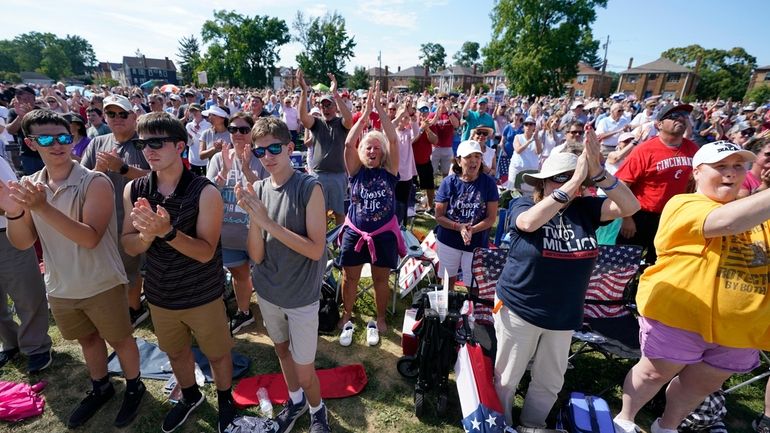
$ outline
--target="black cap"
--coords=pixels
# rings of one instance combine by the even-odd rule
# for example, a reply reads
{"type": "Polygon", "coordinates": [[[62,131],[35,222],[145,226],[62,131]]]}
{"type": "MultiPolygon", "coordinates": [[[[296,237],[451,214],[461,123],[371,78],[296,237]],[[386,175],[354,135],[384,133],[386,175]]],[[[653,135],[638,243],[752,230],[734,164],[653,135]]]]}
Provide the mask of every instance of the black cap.
{"type": "Polygon", "coordinates": [[[26,92],[32,94],[32,95],[36,95],[35,91],[30,86],[23,84],[21,84],[14,87],[16,91],[16,93],[21,92],[26,92]]]}
{"type": "Polygon", "coordinates": [[[660,108],[656,117],[656,121],[661,121],[668,115],[673,112],[680,111],[684,111],[688,113],[691,113],[693,109],[693,106],[688,104],[682,104],[678,105],[670,104],[666,104],[660,108]]]}

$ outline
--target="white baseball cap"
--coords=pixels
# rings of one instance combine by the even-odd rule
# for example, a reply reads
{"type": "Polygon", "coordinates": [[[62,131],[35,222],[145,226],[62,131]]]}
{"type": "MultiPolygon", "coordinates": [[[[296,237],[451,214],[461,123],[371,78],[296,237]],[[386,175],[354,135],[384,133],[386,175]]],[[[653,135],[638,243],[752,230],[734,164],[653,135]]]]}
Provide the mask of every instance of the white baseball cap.
{"type": "Polygon", "coordinates": [[[480,144],[474,140],[468,140],[461,142],[458,146],[457,152],[457,156],[461,158],[470,155],[474,153],[478,153],[483,154],[480,144]]]}
{"type": "Polygon", "coordinates": [[[738,145],[723,140],[705,144],[694,155],[692,164],[694,168],[704,163],[709,164],[718,162],[736,153],[742,156],[745,162],[753,162],[757,157],[750,151],[742,149],[738,145]]]}
{"type": "Polygon", "coordinates": [[[219,106],[213,105],[209,108],[201,113],[205,116],[209,116],[211,114],[218,116],[225,119],[229,119],[230,116],[221,108],[219,106]]]}

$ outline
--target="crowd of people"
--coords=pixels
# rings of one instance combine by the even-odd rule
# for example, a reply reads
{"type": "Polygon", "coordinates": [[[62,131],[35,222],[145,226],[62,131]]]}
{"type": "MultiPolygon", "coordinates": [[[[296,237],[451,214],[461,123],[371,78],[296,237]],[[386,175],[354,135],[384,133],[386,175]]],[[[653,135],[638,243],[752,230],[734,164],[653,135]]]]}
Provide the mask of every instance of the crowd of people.
{"type": "MultiPolygon", "coordinates": [[[[341,90],[332,74],[330,92],[314,93],[298,70],[298,89],[257,91],[232,88],[180,88],[177,92],[101,86],[68,93],[62,83],[52,87],[4,86],[0,89],[0,198],[3,262],[0,295],[12,299],[22,326],[14,324],[9,308],[0,308],[0,367],[23,352],[31,374],[51,366],[53,357],[47,330],[47,304],[63,337],[79,342],[93,387],[67,421],[72,428],[83,425],[116,393],[107,374],[106,343],[115,349],[126,377],[126,391],[114,425],[124,427],[134,419],[146,390],[139,376],[139,357],[132,329],[150,316],[160,348],[167,354],[184,396],[163,419],[162,431],[174,431],[206,399],[195,383],[192,336],[211,363],[218,399],[219,431],[224,431],[236,416],[231,391],[233,336],[254,322],[252,291],[281,366],[290,399],[276,419],[283,433],[291,430],[297,418],[310,411],[312,432],[331,431],[315,371],[320,288],[327,257],[326,224],[340,225],[343,313],[338,325],[342,347],[353,344],[355,299],[363,265],[371,265],[377,315],[366,323],[367,345],[376,346],[387,327],[388,277],[406,251],[400,229],[415,211],[435,220],[439,273],[453,288],[459,272],[470,286],[472,250],[489,244],[489,231],[496,221],[501,193],[522,195],[511,208],[511,248],[497,288],[495,384],[508,423],[521,431],[543,428],[564,380],[572,331],[581,325],[583,300],[600,242],[642,245],[647,269],[640,280],[638,300],[642,358],[626,377],[622,410],[615,420],[617,433],[634,433],[636,413],[667,383],[667,410],[652,426],[652,433],[670,433],[695,406],[734,373],[750,371],[758,365],[758,350],[770,350],[770,301],[766,300],[770,209],[765,191],[770,185],[770,113],[766,107],[720,100],[691,104],[660,98],[577,99],[564,97],[510,97],[483,93],[472,86],[466,94],[387,92],[377,84],[359,91],[341,90]],[[533,377],[517,424],[511,414],[515,389],[530,364],[533,377]],[[225,269],[231,276],[238,310],[229,318],[223,300],[225,269]],[[38,272],[38,254],[45,264],[44,280],[38,272]]],[[[755,420],[759,433],[770,432],[770,411],[755,420]]]]}

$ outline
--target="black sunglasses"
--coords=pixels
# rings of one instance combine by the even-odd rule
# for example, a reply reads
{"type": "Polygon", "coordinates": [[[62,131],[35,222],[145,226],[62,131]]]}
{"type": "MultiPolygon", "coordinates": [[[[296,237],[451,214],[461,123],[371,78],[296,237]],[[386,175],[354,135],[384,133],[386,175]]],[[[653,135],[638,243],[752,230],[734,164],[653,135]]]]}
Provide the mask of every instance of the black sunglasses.
{"type": "Polygon", "coordinates": [[[42,147],[50,147],[56,142],[62,145],[67,145],[72,144],[74,139],[72,134],[59,134],[57,135],[28,135],[27,137],[34,140],[36,143],[42,147]]]}
{"type": "Polygon", "coordinates": [[[227,127],[228,132],[232,134],[239,133],[245,135],[249,133],[250,133],[251,129],[250,127],[241,126],[241,127],[231,125],[227,127]]]}
{"type": "Polygon", "coordinates": [[[664,120],[668,119],[671,120],[675,120],[681,118],[685,118],[689,116],[689,115],[690,114],[685,111],[675,111],[673,112],[668,114],[662,119],[664,120]]]}
{"type": "Polygon", "coordinates": [[[262,158],[266,155],[266,152],[270,152],[270,154],[275,155],[279,155],[282,151],[282,146],[286,143],[277,143],[272,143],[265,147],[256,147],[251,150],[255,157],[262,158]]]}
{"type": "Polygon", "coordinates": [[[744,137],[749,137],[753,135],[754,135],[755,131],[753,128],[749,128],[741,132],[741,135],[744,137]]]}
{"type": "Polygon", "coordinates": [[[488,136],[490,135],[488,131],[486,130],[478,130],[473,133],[480,136],[488,136]]]}
{"type": "Polygon", "coordinates": [[[569,181],[572,176],[573,173],[562,173],[553,176],[549,178],[553,182],[562,184],[567,182],[568,181],[569,181]]]}
{"type": "Polygon", "coordinates": [[[321,106],[325,108],[328,108],[332,106],[332,102],[327,101],[323,101],[322,103],[321,101],[321,106]]]}
{"type": "Polygon", "coordinates": [[[446,100],[449,98],[445,97],[441,96],[443,97],[440,97],[437,99],[442,100],[446,100]]]}
{"type": "Polygon", "coordinates": [[[130,113],[126,111],[118,112],[109,111],[105,111],[104,114],[109,118],[114,118],[118,116],[122,119],[127,119],[130,113]]]}
{"type": "Polygon", "coordinates": [[[158,138],[141,139],[137,139],[133,140],[133,144],[136,150],[142,151],[145,147],[149,147],[150,149],[157,150],[162,148],[166,142],[172,142],[179,139],[173,137],[156,137],[158,138]]]}
{"type": "Polygon", "coordinates": [[[569,134],[574,135],[583,135],[584,133],[585,132],[581,130],[579,131],[568,131],[569,134]]]}

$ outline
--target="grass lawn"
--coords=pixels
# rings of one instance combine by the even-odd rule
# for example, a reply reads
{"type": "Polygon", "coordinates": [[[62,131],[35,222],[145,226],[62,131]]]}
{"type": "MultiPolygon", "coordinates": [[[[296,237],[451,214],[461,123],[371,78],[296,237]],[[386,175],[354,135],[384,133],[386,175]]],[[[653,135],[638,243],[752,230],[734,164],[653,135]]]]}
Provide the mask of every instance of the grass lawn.
{"type": "MultiPolygon", "coordinates": [[[[354,342],[351,347],[340,347],[335,336],[320,336],[316,366],[323,368],[362,362],[370,380],[363,393],[351,398],[327,401],[333,432],[349,432],[460,433],[460,411],[456,389],[451,389],[447,415],[438,419],[434,414],[434,409],[428,405],[427,414],[421,421],[414,416],[412,399],[413,383],[401,377],[396,370],[396,362],[401,355],[400,331],[404,308],[408,308],[408,298],[400,301],[396,315],[389,317],[390,332],[384,333],[380,347],[367,347],[365,340],[365,324],[374,314],[373,298],[369,292],[358,299],[355,311],[357,315],[354,342]]],[[[44,391],[47,403],[43,416],[15,424],[0,423],[0,432],[67,432],[66,421],[70,412],[90,387],[82,355],[76,343],[63,340],[51,320],[50,334],[54,341],[54,361],[52,366],[33,378],[25,374],[26,358],[20,357],[0,370],[0,380],[34,382],[45,379],[49,384],[44,391]]],[[[604,396],[616,412],[620,405],[620,383],[633,362],[608,360],[599,355],[585,354],[576,358],[567,373],[564,392],[573,391],[596,393],[608,389],[604,396]]],[[[162,391],[164,381],[145,380],[148,389],[138,418],[126,429],[115,429],[112,425],[121,401],[124,387],[122,379],[113,379],[118,394],[91,420],[77,432],[97,432],[126,431],[139,433],[160,431],[161,422],[170,405],[162,391]]],[[[248,327],[236,337],[236,350],[251,359],[250,375],[280,371],[277,359],[258,317],[257,323],[248,327]]],[[[728,428],[730,432],[747,433],[753,431],[750,425],[755,413],[763,407],[764,380],[728,396],[728,428]]],[[[207,401],[178,432],[216,432],[216,395],[212,384],[203,388],[207,401]]],[[[136,330],[136,335],[150,341],[156,342],[149,320],[136,330]]],[[[646,408],[637,421],[646,430],[654,418],[653,411],[646,408]]],[[[415,228],[424,233],[432,227],[434,221],[417,218],[415,228]]],[[[294,432],[308,431],[308,416],[295,425],[294,432]]],[[[256,416],[255,408],[242,412],[256,416]]],[[[742,377],[732,378],[729,383],[737,383],[742,377]]],[[[259,309],[254,306],[253,311],[259,316],[259,309]]]]}

